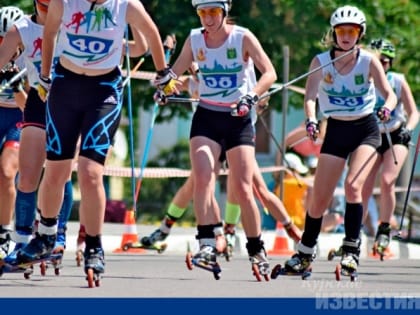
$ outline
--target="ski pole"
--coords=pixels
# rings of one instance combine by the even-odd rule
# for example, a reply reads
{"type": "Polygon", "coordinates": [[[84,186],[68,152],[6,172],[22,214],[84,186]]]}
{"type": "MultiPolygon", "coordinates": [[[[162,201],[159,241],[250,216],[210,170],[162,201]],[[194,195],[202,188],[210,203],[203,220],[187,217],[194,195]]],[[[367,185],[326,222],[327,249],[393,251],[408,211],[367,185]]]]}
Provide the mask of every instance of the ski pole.
{"type": "Polygon", "coordinates": [[[384,128],[387,140],[389,146],[394,160],[394,164],[396,165],[398,164],[395,152],[392,141],[389,130],[386,125],[385,123],[382,123],[384,128]]]}
{"type": "Polygon", "coordinates": [[[6,89],[10,88],[11,85],[18,80],[27,73],[27,68],[24,68],[16,74],[6,83],[0,87],[0,93],[4,91],[6,89]]]}
{"type": "Polygon", "coordinates": [[[312,70],[301,75],[296,78],[291,80],[275,89],[262,95],[259,99],[260,100],[269,97],[274,94],[284,89],[289,87],[289,86],[314,73],[337,61],[351,54],[357,48],[353,48],[353,49],[348,51],[342,55],[339,56],[333,59],[327,63],[320,66],[312,70]]]}
{"type": "Polygon", "coordinates": [[[408,203],[414,174],[419,151],[420,147],[420,138],[418,135],[417,139],[416,150],[414,156],[411,172],[407,189],[406,194],[405,200],[402,213],[401,216],[401,220],[398,232],[394,237],[395,239],[400,240],[402,239],[401,235],[402,233],[403,223],[406,211],[407,211],[408,203]]]}

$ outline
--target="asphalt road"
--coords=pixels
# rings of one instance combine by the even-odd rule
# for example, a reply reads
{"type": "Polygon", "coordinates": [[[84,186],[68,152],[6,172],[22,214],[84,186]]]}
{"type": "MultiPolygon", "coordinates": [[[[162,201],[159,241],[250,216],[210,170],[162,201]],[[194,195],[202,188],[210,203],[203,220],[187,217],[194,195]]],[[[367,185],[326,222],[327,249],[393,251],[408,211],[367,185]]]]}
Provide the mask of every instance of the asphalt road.
{"type": "MultiPolygon", "coordinates": [[[[246,256],[239,254],[228,262],[221,257],[219,261],[222,267],[221,280],[214,280],[212,273],[197,268],[187,270],[184,254],[148,252],[139,254],[115,254],[111,252],[106,254],[106,272],[99,287],[88,288],[82,267],[77,267],[73,252],[65,252],[63,266],[59,276],[54,275],[54,270],[49,267],[45,276],[41,276],[39,267],[35,266],[34,273],[30,279],[25,279],[21,273],[5,273],[0,279],[0,288],[2,297],[118,297],[127,297],[142,298],[146,297],[173,298],[182,297],[186,298],[207,297],[225,298],[230,297],[256,297],[267,298],[300,297],[319,298],[363,296],[396,297],[420,296],[420,261],[415,259],[400,259],[381,261],[371,258],[362,259],[359,268],[359,278],[353,283],[347,276],[338,282],[335,278],[334,270],[338,260],[332,261],[319,257],[313,266],[313,274],[309,279],[303,280],[296,276],[280,276],[274,280],[258,282],[252,275],[251,268],[246,256]]],[[[270,257],[271,266],[284,262],[285,257],[270,257]]]]}

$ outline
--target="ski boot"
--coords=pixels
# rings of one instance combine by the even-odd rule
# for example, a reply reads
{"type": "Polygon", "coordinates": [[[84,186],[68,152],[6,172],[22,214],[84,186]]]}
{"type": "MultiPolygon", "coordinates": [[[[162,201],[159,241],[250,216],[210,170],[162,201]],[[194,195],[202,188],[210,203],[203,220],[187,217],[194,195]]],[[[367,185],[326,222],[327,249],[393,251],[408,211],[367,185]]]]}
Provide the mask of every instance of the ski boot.
{"type": "Polygon", "coordinates": [[[214,246],[204,244],[200,246],[200,249],[193,257],[191,252],[188,248],[186,259],[187,269],[192,270],[194,266],[213,273],[215,279],[218,280],[220,279],[221,268],[217,262],[217,252],[214,246]]]}
{"type": "Polygon", "coordinates": [[[226,261],[230,261],[233,255],[233,253],[236,243],[236,238],[235,225],[231,224],[225,224],[224,228],[224,232],[227,244],[225,249],[224,254],[226,261]]]}
{"type": "Polygon", "coordinates": [[[77,266],[80,267],[83,260],[83,258],[85,247],[85,243],[86,233],[84,225],[80,224],[77,240],[76,259],[77,266]]]}
{"type": "Polygon", "coordinates": [[[84,268],[86,275],[86,279],[88,283],[89,288],[93,288],[94,286],[99,287],[100,283],[101,274],[103,274],[105,270],[104,252],[102,248],[92,248],[90,249],[86,248],[84,254],[84,268]]]}
{"type": "Polygon", "coordinates": [[[390,235],[391,229],[389,223],[381,223],[378,228],[378,229],[375,240],[372,250],[374,256],[379,255],[381,261],[383,261],[385,256],[388,256],[389,252],[390,235]]]}
{"type": "Polygon", "coordinates": [[[263,276],[266,281],[269,281],[270,268],[266,252],[265,250],[263,241],[260,241],[259,248],[260,249],[253,248],[252,249],[248,242],[246,246],[249,256],[249,260],[251,263],[253,274],[256,277],[257,281],[261,281],[263,276]]]}
{"type": "MultiPolygon", "coordinates": [[[[64,255],[64,251],[66,247],[66,237],[65,230],[66,232],[66,227],[62,228],[59,228],[57,232],[57,236],[54,249],[53,248],[52,254],[61,254],[59,259],[52,259],[50,262],[54,269],[54,273],[58,276],[60,274],[60,270],[62,267],[62,256],[64,255]]],[[[47,262],[42,262],[40,265],[41,271],[41,275],[45,275],[46,270],[48,266],[47,262]]]]}
{"type": "Polygon", "coordinates": [[[354,240],[350,240],[344,239],[342,247],[342,255],[340,263],[336,267],[335,273],[337,282],[341,280],[341,275],[345,276],[349,276],[351,281],[356,281],[358,276],[357,272],[357,268],[359,264],[360,247],[360,243],[361,243],[360,239],[354,240]]]}
{"type": "Polygon", "coordinates": [[[47,260],[51,257],[54,247],[56,239],[56,234],[50,235],[42,234],[42,235],[36,232],[34,238],[24,247],[20,249],[17,253],[17,260],[19,264],[33,263],[39,261],[39,262],[47,260]]]}
{"type": "Polygon", "coordinates": [[[286,232],[291,239],[297,244],[301,240],[302,234],[302,232],[291,220],[289,224],[284,225],[286,232]]]}
{"type": "Polygon", "coordinates": [[[271,274],[271,279],[276,279],[278,275],[293,275],[301,276],[302,280],[305,280],[311,276],[312,270],[311,264],[315,257],[315,248],[308,247],[299,242],[297,247],[298,251],[289,259],[285,262],[285,266],[283,267],[279,264],[274,267],[271,274]]]}
{"type": "Polygon", "coordinates": [[[140,243],[145,247],[151,247],[156,244],[154,243],[160,242],[165,240],[169,234],[170,233],[164,233],[160,228],[156,230],[153,233],[148,236],[141,238],[140,243]]]}
{"type": "Polygon", "coordinates": [[[151,234],[151,235],[143,237],[137,242],[133,243],[130,242],[123,245],[123,251],[127,251],[132,248],[135,249],[142,248],[152,250],[156,250],[159,254],[163,252],[167,248],[167,244],[163,242],[167,237],[169,235],[169,231],[168,229],[168,233],[164,233],[160,228],[156,230],[151,234]]]}
{"type": "Polygon", "coordinates": [[[1,227],[0,236],[0,261],[4,259],[4,258],[8,256],[10,244],[10,234],[8,230],[3,230],[1,227]]]}

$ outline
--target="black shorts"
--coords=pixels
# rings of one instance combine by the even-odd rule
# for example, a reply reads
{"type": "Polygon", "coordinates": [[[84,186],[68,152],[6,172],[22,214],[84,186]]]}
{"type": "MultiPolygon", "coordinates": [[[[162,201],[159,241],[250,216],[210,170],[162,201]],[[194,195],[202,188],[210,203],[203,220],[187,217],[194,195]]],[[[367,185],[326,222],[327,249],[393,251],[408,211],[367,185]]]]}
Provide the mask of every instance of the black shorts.
{"type": "Polygon", "coordinates": [[[118,67],[106,74],[98,76],[88,76],[76,74],[64,68],[58,63],[55,69],[55,77],[52,84],[47,107],[47,160],[61,160],[70,159],[74,157],[79,135],[81,139],[79,155],[86,157],[99,163],[104,164],[107,153],[112,142],[120,121],[122,105],[122,78],[118,67]]]}
{"type": "MultiPolygon", "coordinates": [[[[390,133],[391,141],[393,145],[398,144],[405,145],[408,149],[409,145],[410,144],[406,142],[404,137],[401,134],[404,126],[402,125],[397,129],[391,132],[390,133]]],[[[390,148],[387,137],[386,133],[382,133],[381,135],[382,139],[382,143],[380,147],[377,148],[377,152],[382,155],[383,154],[390,148]]]]}
{"type": "Polygon", "coordinates": [[[255,146],[255,135],[252,123],[251,116],[249,115],[242,117],[235,117],[230,114],[230,112],[222,112],[209,110],[199,106],[193,116],[190,134],[190,139],[196,136],[201,136],[206,137],[218,143],[228,151],[233,148],[240,145],[246,145],[255,146]]]}
{"type": "Polygon", "coordinates": [[[369,145],[375,148],[375,149],[379,147],[381,143],[380,133],[375,116],[371,114],[367,116],[353,121],[344,121],[331,118],[328,118],[326,134],[321,150],[321,154],[328,154],[347,159],[349,155],[361,145],[369,145]]]}
{"type": "Polygon", "coordinates": [[[23,121],[22,128],[25,128],[27,126],[35,126],[40,128],[45,129],[46,121],[46,103],[41,100],[36,89],[32,87],[31,88],[28,94],[23,115],[23,121]]]}

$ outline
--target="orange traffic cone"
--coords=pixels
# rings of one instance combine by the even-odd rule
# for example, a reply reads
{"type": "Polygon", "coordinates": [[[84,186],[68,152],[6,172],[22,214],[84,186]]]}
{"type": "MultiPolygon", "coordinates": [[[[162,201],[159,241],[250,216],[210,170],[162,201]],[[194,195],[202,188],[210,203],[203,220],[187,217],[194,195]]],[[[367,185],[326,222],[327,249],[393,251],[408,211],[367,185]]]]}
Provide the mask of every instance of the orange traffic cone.
{"type": "Polygon", "coordinates": [[[293,250],[289,248],[289,239],[287,234],[282,224],[278,221],[276,227],[276,235],[274,243],[273,249],[268,252],[269,255],[281,255],[288,256],[293,254],[294,252],[293,250]]]}
{"type": "Polygon", "coordinates": [[[135,214],[133,210],[126,210],[124,222],[124,232],[122,237],[121,246],[113,251],[115,253],[120,253],[124,252],[131,253],[135,252],[136,253],[141,253],[146,251],[142,248],[139,248],[135,246],[133,247],[129,245],[132,244],[138,243],[138,235],[137,231],[135,218],[135,214]]]}

